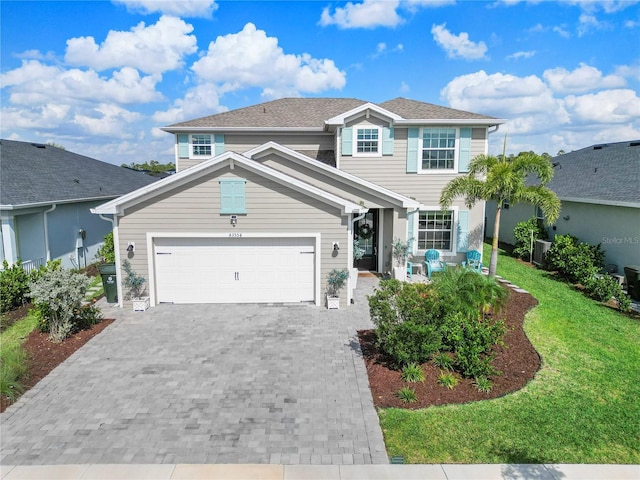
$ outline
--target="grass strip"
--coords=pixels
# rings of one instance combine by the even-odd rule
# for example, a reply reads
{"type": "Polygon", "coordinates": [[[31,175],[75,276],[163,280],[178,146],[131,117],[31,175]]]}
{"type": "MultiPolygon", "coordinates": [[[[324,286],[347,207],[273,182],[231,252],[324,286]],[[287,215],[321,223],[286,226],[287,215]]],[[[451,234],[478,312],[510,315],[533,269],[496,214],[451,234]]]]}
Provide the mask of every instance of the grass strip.
{"type": "Polygon", "coordinates": [[[33,313],[29,313],[27,316],[19,320],[0,335],[0,394],[14,400],[22,391],[22,385],[21,380],[28,372],[28,368],[27,355],[22,346],[27,337],[37,326],[37,318],[33,313]]]}

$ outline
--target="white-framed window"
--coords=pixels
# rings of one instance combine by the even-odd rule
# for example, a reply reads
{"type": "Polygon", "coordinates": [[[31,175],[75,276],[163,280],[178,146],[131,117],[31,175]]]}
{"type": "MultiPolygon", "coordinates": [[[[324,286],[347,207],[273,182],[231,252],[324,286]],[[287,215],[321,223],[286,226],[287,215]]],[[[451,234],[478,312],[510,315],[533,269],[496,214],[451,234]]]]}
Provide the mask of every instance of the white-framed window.
{"type": "Polygon", "coordinates": [[[212,135],[208,134],[191,134],[192,154],[194,156],[212,156],[212,135]]]}
{"type": "Polygon", "coordinates": [[[424,211],[420,211],[418,217],[418,244],[417,246],[419,250],[423,250],[434,249],[442,251],[453,251],[454,243],[454,210],[445,211],[439,210],[428,210],[424,211]]]}
{"type": "Polygon", "coordinates": [[[457,143],[458,129],[454,128],[423,128],[421,138],[421,156],[420,169],[422,172],[443,171],[456,171],[457,143]]]}
{"type": "Polygon", "coordinates": [[[380,127],[354,127],[354,141],[355,149],[354,156],[366,156],[381,155],[381,144],[382,140],[380,127]]]}

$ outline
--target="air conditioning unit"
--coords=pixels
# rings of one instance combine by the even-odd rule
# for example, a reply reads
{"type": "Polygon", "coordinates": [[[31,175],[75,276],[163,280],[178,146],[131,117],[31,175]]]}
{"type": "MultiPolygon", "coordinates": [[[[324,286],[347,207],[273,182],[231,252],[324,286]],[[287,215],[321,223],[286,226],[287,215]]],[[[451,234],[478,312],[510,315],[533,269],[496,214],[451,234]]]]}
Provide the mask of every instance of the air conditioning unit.
{"type": "Polygon", "coordinates": [[[542,265],[549,250],[552,244],[552,242],[541,240],[536,240],[534,247],[533,258],[533,263],[536,265],[542,265]]]}

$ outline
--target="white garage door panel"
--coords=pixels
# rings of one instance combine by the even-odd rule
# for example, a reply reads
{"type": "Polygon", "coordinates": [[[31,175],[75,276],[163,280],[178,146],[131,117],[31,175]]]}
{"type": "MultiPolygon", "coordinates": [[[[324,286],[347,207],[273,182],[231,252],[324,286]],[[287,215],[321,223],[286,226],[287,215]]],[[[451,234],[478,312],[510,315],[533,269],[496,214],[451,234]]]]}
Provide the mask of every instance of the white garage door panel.
{"type": "Polygon", "coordinates": [[[157,302],[188,303],[249,303],[314,301],[314,238],[156,238],[155,246],[157,302]]]}

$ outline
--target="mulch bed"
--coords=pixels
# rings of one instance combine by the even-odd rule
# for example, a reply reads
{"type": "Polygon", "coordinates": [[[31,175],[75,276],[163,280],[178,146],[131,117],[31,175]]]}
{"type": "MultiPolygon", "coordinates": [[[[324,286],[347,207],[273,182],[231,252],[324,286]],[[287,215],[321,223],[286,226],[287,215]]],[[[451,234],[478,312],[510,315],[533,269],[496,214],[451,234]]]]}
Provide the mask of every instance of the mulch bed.
{"type": "Polygon", "coordinates": [[[388,362],[375,346],[375,334],[373,330],[363,330],[358,332],[360,343],[365,361],[371,390],[375,406],[381,408],[391,408],[418,409],[436,405],[464,403],[495,398],[499,397],[522,388],[533,378],[540,367],[541,359],[522,329],[525,313],[539,302],[528,293],[521,293],[510,290],[509,300],[505,308],[498,317],[505,321],[507,332],[504,339],[505,345],[495,348],[496,357],[493,364],[502,374],[491,378],[494,388],[488,393],[479,392],[473,384],[473,379],[460,378],[458,385],[451,390],[436,383],[441,371],[430,362],[422,365],[426,378],[425,382],[407,384],[401,378],[401,372],[389,367],[388,362]],[[398,391],[405,386],[415,389],[418,400],[412,403],[403,403],[397,396],[398,391]]]}
{"type": "MultiPolygon", "coordinates": [[[[112,319],[104,319],[90,329],[81,331],[69,337],[59,344],[53,343],[48,339],[48,334],[35,330],[28,336],[22,347],[27,351],[29,365],[29,370],[28,377],[23,380],[24,391],[28,390],[38,383],[44,377],[86,343],[92,338],[101,332],[115,320],[112,319]]],[[[3,395],[0,399],[0,412],[4,412],[7,407],[13,402],[3,395]]]]}

